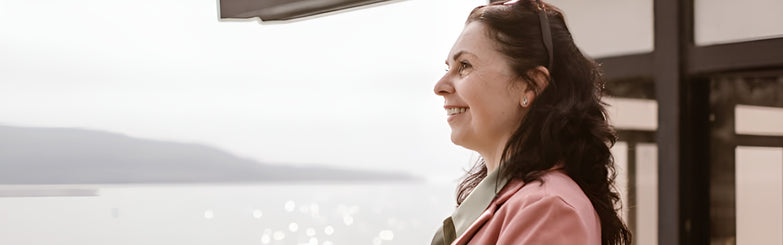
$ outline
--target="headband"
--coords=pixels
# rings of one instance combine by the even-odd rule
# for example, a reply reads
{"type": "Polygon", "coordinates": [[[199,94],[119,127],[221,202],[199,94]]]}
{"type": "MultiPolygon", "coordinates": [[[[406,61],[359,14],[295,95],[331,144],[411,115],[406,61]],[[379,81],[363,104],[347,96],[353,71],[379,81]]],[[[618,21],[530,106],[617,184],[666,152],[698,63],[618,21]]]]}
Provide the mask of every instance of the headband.
{"type": "MultiPolygon", "coordinates": [[[[538,12],[541,33],[542,37],[542,41],[547,52],[548,56],[548,64],[547,69],[551,70],[553,66],[553,45],[551,31],[547,14],[546,15],[545,5],[539,0],[535,0],[539,11],[538,12]]],[[[511,0],[504,3],[504,5],[510,5],[514,4],[518,2],[518,0],[511,0]]]]}

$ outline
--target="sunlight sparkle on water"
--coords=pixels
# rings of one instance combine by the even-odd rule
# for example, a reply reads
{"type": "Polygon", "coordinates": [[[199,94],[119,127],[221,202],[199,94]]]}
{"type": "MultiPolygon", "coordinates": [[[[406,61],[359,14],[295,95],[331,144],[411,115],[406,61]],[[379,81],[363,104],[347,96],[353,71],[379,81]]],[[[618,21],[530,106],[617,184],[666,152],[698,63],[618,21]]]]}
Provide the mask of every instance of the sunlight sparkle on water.
{"type": "Polygon", "coordinates": [[[281,231],[275,231],[273,235],[273,239],[276,240],[283,240],[285,237],[285,233],[281,231]]]}
{"type": "Polygon", "coordinates": [[[292,200],[290,200],[285,203],[284,208],[287,212],[293,212],[295,210],[296,206],[295,202],[292,200]]]}
{"type": "Polygon", "coordinates": [[[353,224],[354,222],[354,218],[350,216],[344,216],[343,219],[344,224],[347,226],[349,226],[353,224]]]}
{"type": "Polygon", "coordinates": [[[305,232],[307,236],[314,236],[316,233],[315,229],[313,228],[307,228],[305,232]]]}
{"type": "Polygon", "coordinates": [[[211,210],[205,210],[203,215],[205,219],[210,219],[214,218],[214,212],[211,210]]]}
{"type": "Polygon", "coordinates": [[[310,205],[310,210],[311,216],[315,218],[320,216],[320,208],[318,204],[317,203],[313,203],[311,204],[310,205]]]}
{"type": "Polygon", "coordinates": [[[261,243],[264,244],[269,244],[271,241],[271,237],[267,234],[263,234],[265,235],[262,235],[261,239],[261,243]]]}
{"type": "Polygon", "coordinates": [[[390,230],[384,230],[379,233],[379,238],[383,240],[389,241],[393,239],[394,235],[392,231],[390,230]]]}

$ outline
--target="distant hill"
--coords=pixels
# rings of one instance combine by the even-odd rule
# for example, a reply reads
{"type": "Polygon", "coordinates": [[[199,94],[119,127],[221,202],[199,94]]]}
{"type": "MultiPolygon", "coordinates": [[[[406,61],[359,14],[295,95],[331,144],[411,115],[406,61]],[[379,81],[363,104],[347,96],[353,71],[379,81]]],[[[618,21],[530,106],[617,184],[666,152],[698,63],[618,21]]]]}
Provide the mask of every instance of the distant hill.
{"type": "Polygon", "coordinates": [[[0,126],[0,184],[83,184],[106,183],[171,183],[194,182],[264,182],[275,181],[296,182],[300,181],[317,182],[377,181],[392,180],[416,180],[414,176],[398,173],[364,171],[311,166],[307,167],[296,167],[263,163],[239,157],[213,147],[202,145],[150,140],[134,138],[119,134],[90,130],[67,128],[41,128],[0,126]]]}

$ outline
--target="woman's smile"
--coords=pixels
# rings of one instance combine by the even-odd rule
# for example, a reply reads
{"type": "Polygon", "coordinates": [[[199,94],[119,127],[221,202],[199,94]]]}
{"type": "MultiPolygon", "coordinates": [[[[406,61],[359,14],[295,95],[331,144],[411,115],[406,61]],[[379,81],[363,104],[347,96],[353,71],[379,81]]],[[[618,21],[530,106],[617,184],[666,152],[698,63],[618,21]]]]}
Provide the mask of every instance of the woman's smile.
{"type": "Polygon", "coordinates": [[[450,122],[454,120],[459,116],[460,116],[466,113],[465,112],[469,111],[469,107],[455,106],[444,106],[444,108],[448,117],[446,121],[450,122]]]}

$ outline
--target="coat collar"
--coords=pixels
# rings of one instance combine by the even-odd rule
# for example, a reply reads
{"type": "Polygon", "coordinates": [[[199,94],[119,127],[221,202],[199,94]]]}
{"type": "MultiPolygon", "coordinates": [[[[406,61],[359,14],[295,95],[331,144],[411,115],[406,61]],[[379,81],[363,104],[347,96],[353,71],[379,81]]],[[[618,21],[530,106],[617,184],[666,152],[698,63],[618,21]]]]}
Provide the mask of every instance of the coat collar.
{"type": "MultiPolygon", "coordinates": [[[[440,227],[433,238],[431,245],[451,244],[452,241],[461,240],[465,234],[476,222],[493,201],[504,202],[519,189],[526,184],[522,181],[516,181],[508,186],[511,190],[501,194],[501,196],[497,196],[506,186],[509,181],[507,178],[500,178],[498,172],[498,168],[485,177],[474,189],[462,203],[453,213],[452,215],[445,220],[443,226],[440,227]]],[[[561,170],[564,164],[557,164],[548,170],[550,171],[561,170]]]]}
{"type": "Polygon", "coordinates": [[[498,170],[496,169],[487,175],[475,188],[455,211],[451,216],[453,220],[457,237],[461,236],[468,228],[482,213],[491,203],[499,191],[504,187],[508,180],[504,178],[500,179],[498,175],[498,170]]]}
{"type": "Polygon", "coordinates": [[[507,179],[499,179],[497,169],[487,175],[474,189],[455,211],[452,215],[444,220],[443,225],[438,230],[432,240],[432,245],[439,245],[450,244],[457,238],[461,237],[480,216],[491,203],[499,191],[505,186],[508,181],[507,179]]]}

